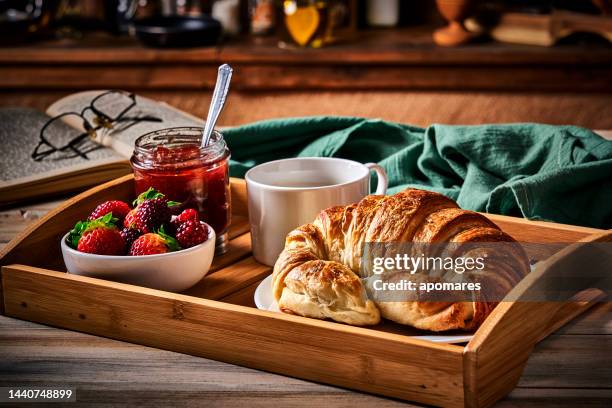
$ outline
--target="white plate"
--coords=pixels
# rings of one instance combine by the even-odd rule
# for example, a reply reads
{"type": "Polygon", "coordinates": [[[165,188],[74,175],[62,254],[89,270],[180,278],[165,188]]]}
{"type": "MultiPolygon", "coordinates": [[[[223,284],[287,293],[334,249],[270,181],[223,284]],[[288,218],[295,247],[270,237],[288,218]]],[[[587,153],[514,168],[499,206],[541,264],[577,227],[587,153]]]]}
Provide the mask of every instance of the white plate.
{"type": "MultiPolygon", "coordinates": [[[[257,287],[254,294],[254,301],[258,309],[271,311],[280,312],[278,305],[272,294],[272,276],[268,275],[257,287]]],[[[410,337],[418,339],[440,343],[464,343],[470,341],[473,335],[469,334],[454,335],[434,334],[429,334],[427,335],[411,335],[410,337]]]]}

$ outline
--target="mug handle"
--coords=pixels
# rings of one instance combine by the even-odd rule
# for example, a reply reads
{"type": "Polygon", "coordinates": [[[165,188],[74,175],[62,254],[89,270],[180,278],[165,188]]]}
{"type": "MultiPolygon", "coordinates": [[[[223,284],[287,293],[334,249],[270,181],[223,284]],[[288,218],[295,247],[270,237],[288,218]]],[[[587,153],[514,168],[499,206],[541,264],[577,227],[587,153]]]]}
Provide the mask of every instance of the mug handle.
{"type": "Polygon", "coordinates": [[[373,194],[380,195],[385,195],[387,190],[388,184],[388,178],[387,174],[383,168],[377,164],[373,163],[366,163],[365,166],[371,170],[373,170],[377,173],[378,181],[376,192],[373,194]]]}

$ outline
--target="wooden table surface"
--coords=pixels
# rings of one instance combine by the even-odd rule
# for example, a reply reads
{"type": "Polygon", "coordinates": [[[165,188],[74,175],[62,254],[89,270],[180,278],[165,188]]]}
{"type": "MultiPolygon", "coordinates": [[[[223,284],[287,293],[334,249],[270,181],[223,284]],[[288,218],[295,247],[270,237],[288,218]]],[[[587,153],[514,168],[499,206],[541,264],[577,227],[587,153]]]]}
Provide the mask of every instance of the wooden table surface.
{"type": "MultiPolygon", "coordinates": [[[[219,362],[50,327],[0,316],[0,386],[53,386],[76,387],[78,401],[95,405],[122,406],[235,406],[264,407],[275,406],[296,407],[325,406],[329,408],[371,406],[384,407],[415,406],[402,402],[219,362]]],[[[497,403],[498,407],[609,407],[612,400],[612,303],[606,302],[598,305],[539,344],[533,353],[517,388],[505,399],[497,403]]],[[[59,203],[55,201],[0,211],[0,245],[4,245],[18,232],[59,203]]]]}

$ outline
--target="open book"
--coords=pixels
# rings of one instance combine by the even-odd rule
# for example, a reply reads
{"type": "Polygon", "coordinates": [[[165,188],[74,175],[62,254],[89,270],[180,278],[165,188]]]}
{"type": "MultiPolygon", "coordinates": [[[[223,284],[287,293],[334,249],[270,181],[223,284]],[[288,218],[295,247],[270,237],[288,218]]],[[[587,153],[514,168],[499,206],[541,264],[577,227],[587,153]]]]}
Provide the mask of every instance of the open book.
{"type": "MultiPolygon", "coordinates": [[[[87,149],[86,158],[70,152],[59,152],[37,161],[32,158],[32,154],[39,141],[41,129],[50,118],[65,112],[78,111],[89,105],[95,97],[105,91],[87,91],[69,95],[55,102],[47,108],[46,113],[30,108],[0,108],[0,141],[2,152],[0,163],[0,206],[5,206],[18,201],[69,192],[98,184],[132,172],[129,161],[136,139],[143,134],[160,129],[181,126],[203,126],[203,121],[187,113],[178,110],[166,104],[142,97],[136,95],[136,104],[128,113],[134,117],[154,117],[159,121],[135,121],[128,126],[118,126],[97,132],[95,140],[86,140],[90,145],[87,149]]],[[[61,133],[61,137],[68,140],[84,132],[81,121],[75,116],[54,123],[52,131],[61,133]]]]}

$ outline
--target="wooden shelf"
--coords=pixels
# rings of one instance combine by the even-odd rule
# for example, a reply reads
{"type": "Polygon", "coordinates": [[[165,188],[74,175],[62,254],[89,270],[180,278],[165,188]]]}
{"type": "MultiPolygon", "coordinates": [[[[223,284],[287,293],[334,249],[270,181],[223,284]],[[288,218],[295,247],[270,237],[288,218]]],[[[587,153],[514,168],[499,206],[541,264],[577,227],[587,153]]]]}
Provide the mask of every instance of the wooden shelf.
{"type": "Polygon", "coordinates": [[[0,49],[0,88],[9,89],[21,88],[72,89],[98,87],[120,87],[136,89],[205,89],[213,86],[215,66],[226,61],[236,67],[235,88],[245,91],[300,89],[378,89],[499,90],[522,91],[526,90],[604,92],[612,92],[612,47],[604,44],[584,46],[564,45],[548,48],[492,43],[480,43],[454,48],[436,47],[431,40],[432,27],[414,27],[394,30],[371,30],[360,32],[354,42],[318,49],[279,49],[274,38],[246,38],[236,39],[217,47],[167,50],[144,48],[131,38],[119,38],[101,34],[91,35],[80,41],[65,40],[44,42],[26,46],[0,49]]]}

